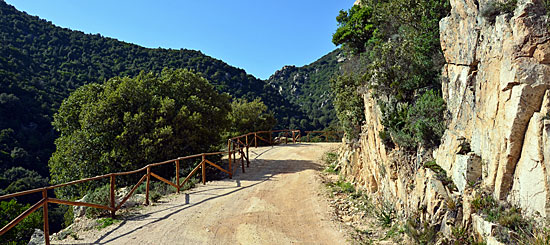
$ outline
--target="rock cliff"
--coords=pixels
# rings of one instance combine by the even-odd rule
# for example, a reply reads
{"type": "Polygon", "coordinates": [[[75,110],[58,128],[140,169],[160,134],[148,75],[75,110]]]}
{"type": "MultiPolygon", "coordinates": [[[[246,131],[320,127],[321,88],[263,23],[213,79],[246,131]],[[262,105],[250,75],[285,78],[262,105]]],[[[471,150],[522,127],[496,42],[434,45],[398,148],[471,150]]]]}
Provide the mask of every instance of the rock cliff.
{"type": "Polygon", "coordinates": [[[387,151],[378,135],[382,128],[379,110],[368,92],[364,94],[366,121],[362,128],[360,147],[343,146],[340,153],[341,165],[347,179],[368,190],[377,197],[393,201],[397,210],[407,217],[420,210],[426,221],[440,222],[442,232],[450,220],[460,220],[464,223],[472,222],[470,202],[476,192],[474,187],[487,190],[499,201],[510,203],[521,208],[523,214],[528,217],[543,218],[550,216],[550,37],[547,8],[542,0],[519,0],[514,8],[507,10],[488,0],[450,0],[452,8],[450,15],[440,21],[441,46],[446,60],[442,73],[442,92],[448,108],[447,128],[438,149],[420,149],[416,155],[412,156],[394,149],[387,151]],[[444,172],[422,167],[432,157],[444,172]],[[451,201],[460,207],[454,211],[449,208],[451,201]]]}

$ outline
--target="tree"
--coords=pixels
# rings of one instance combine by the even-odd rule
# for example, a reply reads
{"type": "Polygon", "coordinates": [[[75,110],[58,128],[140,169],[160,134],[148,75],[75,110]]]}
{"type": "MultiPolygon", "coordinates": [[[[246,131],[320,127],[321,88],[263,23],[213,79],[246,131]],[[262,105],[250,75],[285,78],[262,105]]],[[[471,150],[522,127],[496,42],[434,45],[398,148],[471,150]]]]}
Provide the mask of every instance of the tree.
{"type": "MultiPolygon", "coordinates": [[[[221,133],[225,131],[228,125],[227,115],[230,110],[229,95],[217,93],[213,86],[205,79],[185,69],[165,69],[159,74],[141,72],[137,77],[116,77],[109,80],[104,85],[94,84],[86,85],[78,89],[65,100],[54,117],[54,126],[61,136],[55,141],[57,149],[50,159],[49,164],[53,184],[112,172],[132,170],[150,163],[176,158],[187,154],[210,151],[221,142],[221,133]]],[[[83,186],[74,194],[81,195],[94,186],[83,186]]],[[[68,190],[60,190],[62,196],[66,197],[71,196],[68,190]]]]}
{"type": "Polygon", "coordinates": [[[352,66],[354,75],[362,78],[354,83],[344,76],[336,80],[343,84],[332,87],[336,98],[335,107],[341,121],[347,132],[357,126],[353,121],[356,114],[350,112],[350,101],[340,100],[338,103],[338,97],[347,98],[351,91],[355,91],[362,86],[369,89],[371,95],[378,103],[381,114],[381,123],[385,128],[379,133],[383,141],[390,148],[397,145],[402,149],[415,150],[420,144],[431,148],[437,145],[445,127],[442,115],[446,108],[440,94],[441,84],[439,74],[444,61],[439,40],[439,20],[449,14],[450,6],[448,0],[389,0],[385,1],[363,0],[360,5],[355,5],[348,11],[341,11],[337,19],[339,26],[333,37],[333,42],[352,49],[352,58],[347,61],[359,60],[360,66],[352,66]]]}
{"type": "MultiPolygon", "coordinates": [[[[42,218],[41,212],[36,211],[24,219],[17,225],[9,231],[0,237],[0,244],[27,244],[35,229],[41,228],[43,223],[42,218]]],[[[18,203],[13,199],[9,201],[0,201],[0,227],[4,227],[6,225],[11,221],[30,207],[30,205],[23,205],[18,203]]]]}
{"type": "Polygon", "coordinates": [[[235,99],[231,105],[232,110],[229,115],[229,119],[231,123],[230,136],[236,136],[252,132],[270,130],[275,126],[277,122],[272,112],[268,111],[267,107],[260,99],[256,99],[250,102],[249,102],[244,99],[235,99]]]}
{"type": "Polygon", "coordinates": [[[358,5],[354,5],[349,11],[340,10],[339,14],[336,18],[338,23],[338,27],[336,31],[333,35],[332,42],[336,45],[340,45],[342,44],[352,52],[352,53],[357,54],[364,52],[366,49],[366,44],[372,36],[375,27],[371,20],[373,13],[372,7],[363,3],[358,5]]]}
{"type": "Polygon", "coordinates": [[[365,119],[364,106],[363,98],[361,96],[358,89],[362,83],[355,75],[341,75],[332,80],[331,81],[331,88],[334,94],[334,106],[336,110],[338,118],[345,133],[346,139],[351,140],[357,138],[361,130],[361,125],[365,119]]]}

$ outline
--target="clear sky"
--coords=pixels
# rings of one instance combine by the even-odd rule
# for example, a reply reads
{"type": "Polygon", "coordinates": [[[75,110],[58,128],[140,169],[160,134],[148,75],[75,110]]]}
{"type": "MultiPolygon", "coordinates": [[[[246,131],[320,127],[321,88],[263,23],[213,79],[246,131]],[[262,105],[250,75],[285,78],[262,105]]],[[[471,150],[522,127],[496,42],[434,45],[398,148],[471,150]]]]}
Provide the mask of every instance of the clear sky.
{"type": "Polygon", "coordinates": [[[265,79],[286,64],[300,66],[308,64],[336,48],[331,42],[331,37],[338,26],[335,19],[340,9],[349,9],[355,0],[182,0],[178,1],[158,0],[153,1],[133,0],[5,0],[17,9],[50,21],[59,26],[94,34],[99,33],[105,36],[151,48],[157,47],[178,49],[183,48],[199,50],[205,54],[222,60],[231,65],[245,69],[249,73],[261,79],[265,79]]]}

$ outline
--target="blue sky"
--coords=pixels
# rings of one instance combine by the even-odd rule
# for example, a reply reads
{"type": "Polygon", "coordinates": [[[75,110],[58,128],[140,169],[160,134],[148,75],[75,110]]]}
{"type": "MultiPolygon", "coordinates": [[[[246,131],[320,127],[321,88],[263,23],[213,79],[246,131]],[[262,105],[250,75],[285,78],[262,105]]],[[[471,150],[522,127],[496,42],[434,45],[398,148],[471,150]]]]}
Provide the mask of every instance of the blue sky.
{"type": "Polygon", "coordinates": [[[335,19],[340,9],[349,9],[355,0],[215,0],[187,0],[175,1],[159,0],[153,1],[135,0],[131,1],[123,0],[5,0],[17,9],[50,21],[59,26],[94,34],[99,33],[106,36],[152,48],[160,47],[178,49],[183,48],[199,50],[208,55],[222,60],[231,65],[242,68],[254,76],[265,79],[286,64],[300,66],[309,64],[335,48],[331,41],[331,36],[338,26],[335,19]]]}

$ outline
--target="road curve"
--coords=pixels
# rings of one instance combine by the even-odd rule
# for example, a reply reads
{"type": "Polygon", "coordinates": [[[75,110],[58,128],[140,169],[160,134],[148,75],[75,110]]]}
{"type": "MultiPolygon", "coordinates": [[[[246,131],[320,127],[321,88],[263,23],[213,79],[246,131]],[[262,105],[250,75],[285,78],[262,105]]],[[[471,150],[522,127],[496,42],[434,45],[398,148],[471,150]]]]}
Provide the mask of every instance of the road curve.
{"type": "Polygon", "coordinates": [[[321,168],[320,159],[325,151],[338,146],[334,143],[302,143],[302,144],[268,147],[250,148],[251,165],[243,175],[239,169],[233,179],[208,182],[184,193],[171,195],[164,198],[157,204],[141,209],[138,214],[99,231],[95,229],[78,233],[79,240],[52,241],[52,243],[91,244],[295,244],[346,244],[346,236],[337,223],[330,220],[331,212],[328,203],[320,193],[322,189],[318,174],[321,168]]]}

